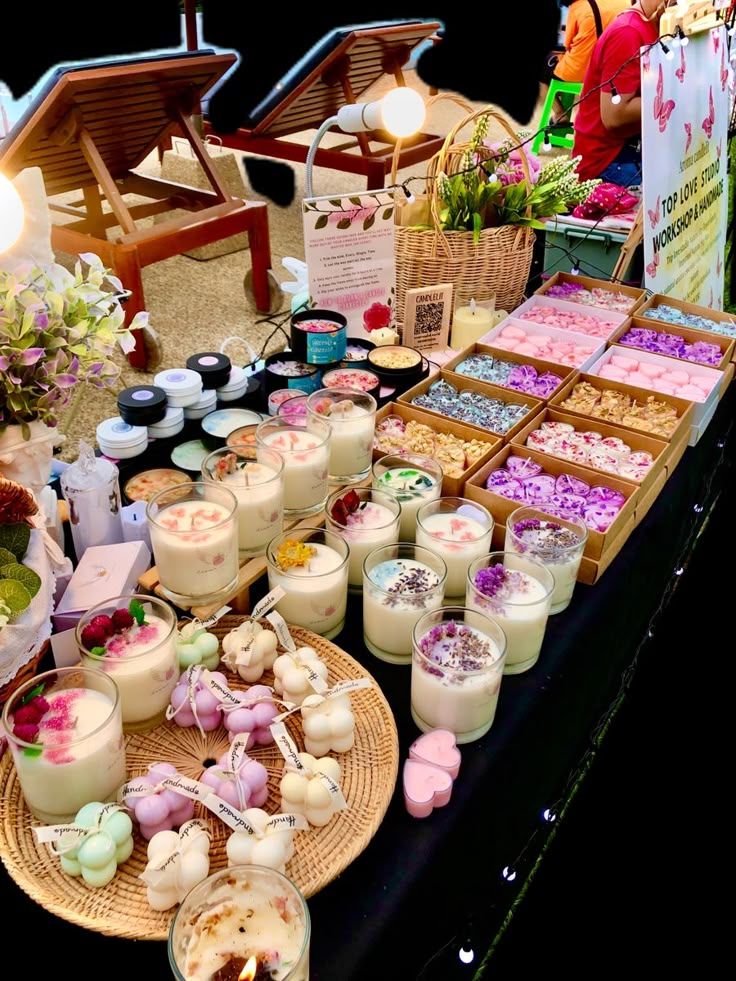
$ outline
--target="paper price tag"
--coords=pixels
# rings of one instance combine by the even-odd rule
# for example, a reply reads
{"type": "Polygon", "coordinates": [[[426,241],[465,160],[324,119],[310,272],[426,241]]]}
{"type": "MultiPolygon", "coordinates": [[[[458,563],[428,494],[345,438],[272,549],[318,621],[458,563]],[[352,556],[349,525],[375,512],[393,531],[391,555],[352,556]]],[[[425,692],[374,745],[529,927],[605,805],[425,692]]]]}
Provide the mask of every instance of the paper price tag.
{"type": "Polygon", "coordinates": [[[282,587],[277,586],[264,596],[256,605],[252,610],[251,617],[254,621],[263,617],[269,611],[284,597],[285,593],[282,587]]]}
{"type": "Polygon", "coordinates": [[[202,802],[205,807],[220,818],[224,823],[234,831],[243,832],[255,836],[257,835],[256,829],[247,820],[240,811],[233,808],[215,794],[210,793],[202,802]]]}
{"type": "Polygon", "coordinates": [[[293,653],[298,649],[289,631],[285,620],[275,611],[273,611],[265,617],[273,626],[282,647],[293,653]]]}

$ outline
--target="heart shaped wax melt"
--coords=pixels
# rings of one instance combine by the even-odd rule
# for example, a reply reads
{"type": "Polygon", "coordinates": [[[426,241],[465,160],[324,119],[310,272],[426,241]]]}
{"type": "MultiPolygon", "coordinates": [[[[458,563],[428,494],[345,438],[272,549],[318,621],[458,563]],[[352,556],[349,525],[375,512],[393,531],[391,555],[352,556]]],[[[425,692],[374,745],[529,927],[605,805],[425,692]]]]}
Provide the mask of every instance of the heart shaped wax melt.
{"type": "Polygon", "coordinates": [[[584,509],[583,514],[584,519],[589,528],[602,533],[608,530],[618,514],[618,508],[608,504],[597,504],[589,505],[584,509]]]}
{"type": "Polygon", "coordinates": [[[590,485],[581,479],[569,474],[561,474],[556,478],[555,485],[555,492],[561,495],[568,494],[580,495],[586,498],[590,490],[590,485]]]}
{"type": "Polygon", "coordinates": [[[522,482],[526,498],[529,502],[542,502],[546,500],[555,493],[555,477],[549,474],[539,474],[535,476],[522,478],[522,482]]]}
{"type": "Polygon", "coordinates": [[[620,492],[609,487],[601,485],[596,485],[590,489],[587,499],[587,504],[609,504],[618,510],[622,508],[626,501],[625,496],[620,492]]]}
{"type": "Polygon", "coordinates": [[[507,458],[506,465],[507,469],[514,477],[519,478],[534,476],[542,472],[542,466],[530,458],[525,458],[511,455],[507,458]]]}
{"type": "Polygon", "coordinates": [[[427,817],[435,807],[443,807],[449,802],[453,784],[453,779],[448,772],[431,764],[409,759],[404,762],[403,775],[403,787],[405,804],[409,813],[414,817],[420,818],[427,817]]]}
{"type": "Polygon", "coordinates": [[[441,729],[433,729],[417,738],[411,746],[409,752],[410,759],[420,762],[431,764],[440,768],[449,774],[453,780],[458,776],[461,760],[460,752],[457,746],[455,734],[449,730],[441,729]]]}

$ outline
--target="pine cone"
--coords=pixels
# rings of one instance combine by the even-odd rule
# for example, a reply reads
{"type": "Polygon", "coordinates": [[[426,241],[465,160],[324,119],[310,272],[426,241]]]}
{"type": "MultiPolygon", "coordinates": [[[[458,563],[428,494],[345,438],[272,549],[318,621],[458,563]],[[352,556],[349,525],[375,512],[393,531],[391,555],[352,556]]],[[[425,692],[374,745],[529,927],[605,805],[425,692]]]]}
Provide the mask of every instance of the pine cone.
{"type": "Polygon", "coordinates": [[[31,492],[20,484],[0,475],[0,524],[8,524],[22,522],[39,512],[38,506],[31,492]]]}

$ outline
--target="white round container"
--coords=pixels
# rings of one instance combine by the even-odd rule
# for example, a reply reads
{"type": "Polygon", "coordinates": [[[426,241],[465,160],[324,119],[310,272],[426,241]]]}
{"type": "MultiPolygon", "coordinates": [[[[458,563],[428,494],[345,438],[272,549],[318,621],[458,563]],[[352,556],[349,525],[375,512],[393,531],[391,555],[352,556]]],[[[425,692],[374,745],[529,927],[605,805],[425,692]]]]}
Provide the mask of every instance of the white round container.
{"type": "Polygon", "coordinates": [[[194,405],[200,399],[203,387],[201,375],[191,369],[183,368],[172,368],[159,372],[154,379],[154,384],[166,392],[168,405],[176,407],[186,407],[194,405]]]}
{"type": "Polygon", "coordinates": [[[114,459],[126,459],[134,457],[144,452],[148,445],[148,431],[146,427],[132,426],[118,416],[106,419],[96,427],[96,436],[98,445],[103,454],[114,459]]]}
{"type": "Polygon", "coordinates": [[[184,409],[176,406],[167,406],[166,412],[164,418],[158,423],[148,426],[148,436],[153,439],[158,439],[171,437],[176,435],[182,431],[184,427],[184,409]]]}
{"type": "Polygon", "coordinates": [[[202,418],[216,408],[217,396],[217,392],[215,389],[203,390],[198,400],[192,404],[184,407],[184,415],[185,419],[194,420],[202,418]]]}
{"type": "Polygon", "coordinates": [[[218,400],[225,402],[233,401],[245,395],[248,385],[248,377],[244,369],[238,366],[232,366],[228,382],[223,386],[216,389],[217,396],[218,400]]]}

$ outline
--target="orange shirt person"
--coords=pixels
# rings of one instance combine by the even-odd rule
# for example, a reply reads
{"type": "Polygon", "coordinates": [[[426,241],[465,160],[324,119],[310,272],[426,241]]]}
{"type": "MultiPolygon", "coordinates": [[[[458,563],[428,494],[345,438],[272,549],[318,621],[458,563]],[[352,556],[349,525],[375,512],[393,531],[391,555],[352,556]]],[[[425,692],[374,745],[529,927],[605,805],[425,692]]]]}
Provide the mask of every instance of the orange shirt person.
{"type": "Polygon", "coordinates": [[[631,6],[631,0],[574,0],[570,5],[567,17],[564,46],[565,50],[553,67],[553,77],[563,81],[582,83],[597,39],[614,17],[631,6]]]}

